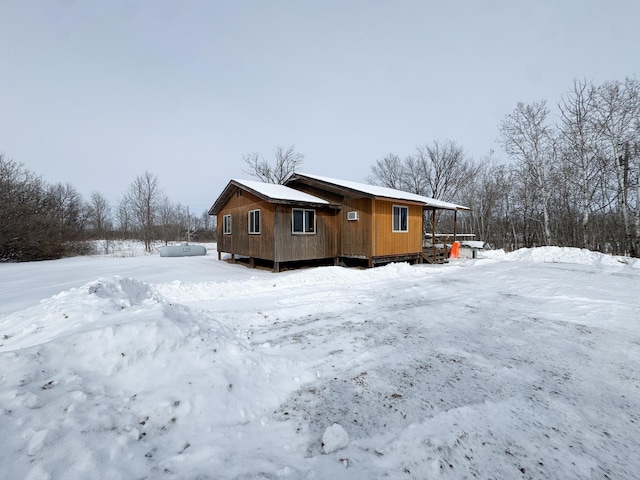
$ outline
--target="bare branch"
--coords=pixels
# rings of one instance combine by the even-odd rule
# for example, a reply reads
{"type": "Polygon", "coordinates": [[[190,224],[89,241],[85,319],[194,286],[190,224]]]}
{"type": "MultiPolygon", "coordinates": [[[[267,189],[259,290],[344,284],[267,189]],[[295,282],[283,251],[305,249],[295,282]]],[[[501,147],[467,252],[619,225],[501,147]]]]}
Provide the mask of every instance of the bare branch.
{"type": "Polygon", "coordinates": [[[286,148],[279,146],[274,149],[274,162],[270,165],[257,151],[243,156],[243,159],[247,167],[246,173],[266,183],[283,184],[291,174],[293,174],[303,162],[304,155],[295,151],[295,147],[293,144],[286,148]]]}

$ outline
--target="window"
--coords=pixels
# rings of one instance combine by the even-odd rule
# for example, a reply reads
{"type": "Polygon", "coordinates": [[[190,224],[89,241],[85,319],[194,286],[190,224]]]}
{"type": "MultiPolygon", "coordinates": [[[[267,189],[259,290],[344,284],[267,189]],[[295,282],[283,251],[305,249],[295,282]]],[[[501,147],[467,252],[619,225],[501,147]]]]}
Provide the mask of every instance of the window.
{"type": "Polygon", "coordinates": [[[392,228],[393,232],[408,232],[408,207],[404,206],[393,205],[393,226],[392,228]]]}
{"type": "Polygon", "coordinates": [[[227,214],[223,216],[223,234],[231,234],[232,230],[232,218],[231,214],[227,214]]]}
{"type": "Polygon", "coordinates": [[[297,209],[292,209],[292,233],[315,233],[315,210],[297,209]]]}
{"type": "Polygon", "coordinates": [[[252,210],[248,212],[248,228],[249,234],[261,234],[260,214],[260,210],[252,210]]]}

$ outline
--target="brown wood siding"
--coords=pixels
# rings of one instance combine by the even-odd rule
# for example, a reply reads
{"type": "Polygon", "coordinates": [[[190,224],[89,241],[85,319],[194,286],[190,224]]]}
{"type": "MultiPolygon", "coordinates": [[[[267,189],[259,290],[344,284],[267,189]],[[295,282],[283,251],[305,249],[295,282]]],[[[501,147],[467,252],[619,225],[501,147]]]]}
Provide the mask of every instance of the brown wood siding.
{"type": "Polygon", "coordinates": [[[238,189],[217,215],[218,251],[233,254],[269,260],[274,260],[274,205],[264,201],[246,191],[238,189]],[[248,234],[248,214],[250,210],[260,210],[261,234],[248,234]],[[232,214],[232,233],[228,235],[223,234],[223,217],[228,214],[232,214]]]}
{"type": "Polygon", "coordinates": [[[365,257],[370,259],[374,257],[397,256],[422,253],[423,222],[422,217],[423,205],[401,200],[390,200],[376,199],[339,186],[325,185],[320,181],[303,177],[292,182],[290,186],[308,193],[325,199],[333,203],[342,204],[342,208],[338,215],[340,222],[338,232],[339,256],[348,257],[365,257]],[[392,232],[392,211],[393,205],[407,206],[409,210],[408,232],[392,232]],[[348,211],[358,211],[359,221],[348,221],[348,211]]]}
{"type": "Polygon", "coordinates": [[[360,197],[345,197],[343,207],[340,213],[340,217],[342,226],[341,237],[341,247],[340,256],[362,256],[369,257],[373,255],[372,237],[373,235],[373,199],[360,197]],[[358,212],[359,217],[357,221],[348,221],[348,212],[358,212]]]}
{"type": "Polygon", "coordinates": [[[275,220],[277,236],[276,245],[275,261],[282,262],[330,258],[338,256],[337,228],[338,215],[332,210],[326,209],[315,209],[316,221],[316,233],[310,234],[293,234],[292,229],[292,207],[280,205],[276,207],[275,220]]]}
{"type": "Polygon", "coordinates": [[[422,206],[408,203],[399,200],[397,201],[375,200],[375,217],[374,250],[373,256],[382,256],[399,255],[413,253],[418,253],[422,251],[422,206]],[[393,205],[405,206],[408,206],[408,232],[393,232],[393,205]]]}

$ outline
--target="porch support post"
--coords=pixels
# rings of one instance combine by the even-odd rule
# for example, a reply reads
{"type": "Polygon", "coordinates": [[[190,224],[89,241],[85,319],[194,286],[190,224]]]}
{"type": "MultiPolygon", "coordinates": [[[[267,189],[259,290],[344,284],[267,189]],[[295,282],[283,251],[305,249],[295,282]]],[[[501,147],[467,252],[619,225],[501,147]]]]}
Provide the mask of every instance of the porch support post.
{"type": "Polygon", "coordinates": [[[453,241],[455,242],[457,238],[456,239],[457,231],[457,210],[458,209],[454,210],[454,230],[453,241]]]}
{"type": "Polygon", "coordinates": [[[436,208],[432,209],[432,244],[433,258],[433,262],[436,263],[436,245],[435,243],[436,239],[435,234],[436,236],[436,220],[435,209],[436,208]]]}

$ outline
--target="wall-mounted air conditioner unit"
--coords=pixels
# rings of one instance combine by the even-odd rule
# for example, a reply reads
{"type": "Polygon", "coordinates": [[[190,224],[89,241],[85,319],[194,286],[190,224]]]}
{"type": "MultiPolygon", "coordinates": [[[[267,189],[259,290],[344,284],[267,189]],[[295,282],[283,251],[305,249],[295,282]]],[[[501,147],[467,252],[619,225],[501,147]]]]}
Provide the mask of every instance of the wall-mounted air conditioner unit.
{"type": "Polygon", "coordinates": [[[348,221],[357,221],[359,218],[358,212],[356,211],[349,211],[347,214],[348,221]]]}

